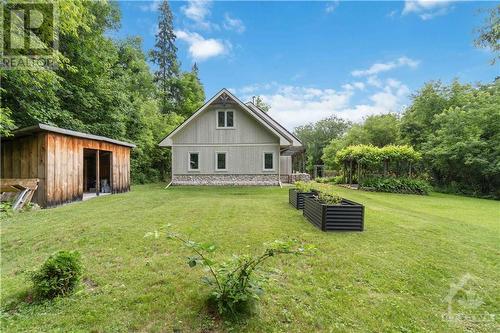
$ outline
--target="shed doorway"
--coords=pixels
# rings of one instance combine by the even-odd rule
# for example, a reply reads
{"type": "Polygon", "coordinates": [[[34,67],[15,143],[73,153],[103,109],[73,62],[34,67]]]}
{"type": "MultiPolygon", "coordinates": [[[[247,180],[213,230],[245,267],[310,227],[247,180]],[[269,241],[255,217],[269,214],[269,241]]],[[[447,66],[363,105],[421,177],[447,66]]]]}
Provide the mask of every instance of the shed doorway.
{"type": "Polygon", "coordinates": [[[84,199],[102,194],[108,194],[112,193],[112,152],[100,150],[83,148],[83,185],[84,199]]]}

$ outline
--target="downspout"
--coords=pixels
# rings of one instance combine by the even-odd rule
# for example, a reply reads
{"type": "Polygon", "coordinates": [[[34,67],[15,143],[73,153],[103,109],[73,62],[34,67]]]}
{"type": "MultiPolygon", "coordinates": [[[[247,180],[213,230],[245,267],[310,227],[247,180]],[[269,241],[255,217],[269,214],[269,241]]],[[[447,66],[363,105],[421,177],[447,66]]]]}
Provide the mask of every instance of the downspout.
{"type": "Polygon", "coordinates": [[[281,153],[281,150],[279,147],[278,152],[279,150],[278,163],[278,182],[281,189],[282,187],[280,171],[281,153]]]}
{"type": "Polygon", "coordinates": [[[167,186],[166,185],[165,189],[168,189],[172,183],[173,181],[173,146],[172,144],[171,151],[171,179],[167,186]]]}

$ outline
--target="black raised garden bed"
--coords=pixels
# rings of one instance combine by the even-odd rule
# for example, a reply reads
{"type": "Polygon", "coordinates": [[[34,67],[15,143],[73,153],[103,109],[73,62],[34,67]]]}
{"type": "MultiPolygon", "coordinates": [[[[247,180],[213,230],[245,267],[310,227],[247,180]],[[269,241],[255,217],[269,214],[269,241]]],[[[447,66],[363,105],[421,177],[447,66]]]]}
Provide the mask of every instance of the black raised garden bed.
{"type": "Polygon", "coordinates": [[[311,223],[323,231],[363,231],[364,227],[364,206],[350,200],[342,199],[341,204],[335,205],[328,205],[324,204],[315,197],[304,197],[304,209],[303,214],[311,223]]]}
{"type": "Polygon", "coordinates": [[[304,198],[307,197],[312,197],[314,193],[310,192],[300,192],[293,188],[289,189],[289,203],[297,209],[304,209],[304,198]]]}

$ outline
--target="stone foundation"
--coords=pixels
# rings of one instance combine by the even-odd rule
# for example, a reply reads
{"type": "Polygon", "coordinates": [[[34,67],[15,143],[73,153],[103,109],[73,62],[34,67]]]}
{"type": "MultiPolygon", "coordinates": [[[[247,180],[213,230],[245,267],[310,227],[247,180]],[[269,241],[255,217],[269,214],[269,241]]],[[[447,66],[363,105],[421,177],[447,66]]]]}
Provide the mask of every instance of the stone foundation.
{"type": "Polygon", "coordinates": [[[226,174],[214,175],[196,175],[174,175],[172,178],[172,185],[267,185],[279,185],[278,179],[278,175],[274,174],[248,175],[226,174]]]}
{"type": "Polygon", "coordinates": [[[295,174],[285,175],[281,175],[281,182],[284,183],[290,183],[292,184],[296,182],[297,181],[310,181],[311,179],[310,175],[306,173],[293,173],[295,174]]]}

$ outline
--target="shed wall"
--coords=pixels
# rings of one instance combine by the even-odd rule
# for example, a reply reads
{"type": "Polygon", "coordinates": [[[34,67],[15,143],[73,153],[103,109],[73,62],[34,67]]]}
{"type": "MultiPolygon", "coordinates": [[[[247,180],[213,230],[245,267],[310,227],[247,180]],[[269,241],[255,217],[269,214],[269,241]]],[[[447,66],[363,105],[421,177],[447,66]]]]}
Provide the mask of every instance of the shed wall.
{"type": "Polygon", "coordinates": [[[94,149],[112,152],[112,186],[113,194],[130,190],[130,148],[106,142],[81,138],[50,132],[39,132],[29,136],[14,138],[3,141],[1,154],[2,168],[1,178],[40,178],[40,183],[36,195],[36,202],[43,207],[55,206],[64,203],[83,199],[83,148],[94,149]]]}
{"type": "Polygon", "coordinates": [[[39,178],[39,183],[38,188],[32,200],[41,206],[45,206],[46,200],[46,162],[47,158],[46,149],[47,145],[46,137],[46,133],[35,133],[35,135],[17,138],[13,140],[2,140],[1,145],[1,178],[39,178]]]}

